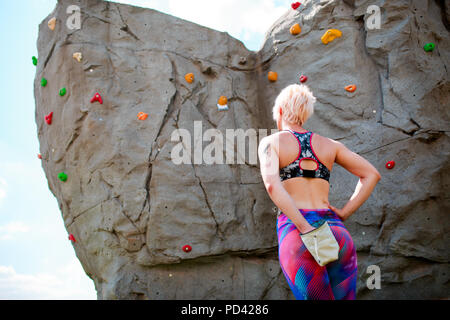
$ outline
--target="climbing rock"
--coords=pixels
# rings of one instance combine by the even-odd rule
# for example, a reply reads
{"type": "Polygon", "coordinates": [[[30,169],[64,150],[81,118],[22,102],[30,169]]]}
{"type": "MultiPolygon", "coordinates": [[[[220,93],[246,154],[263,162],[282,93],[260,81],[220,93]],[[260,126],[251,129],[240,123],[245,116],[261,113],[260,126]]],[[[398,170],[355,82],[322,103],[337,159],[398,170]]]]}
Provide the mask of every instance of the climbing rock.
{"type": "Polygon", "coordinates": [[[48,21],[48,27],[51,28],[49,29],[53,31],[55,29],[56,23],[56,18],[54,17],[52,18],[48,21]]]}
{"type": "MultiPolygon", "coordinates": [[[[270,71],[268,73],[268,80],[272,82],[278,81],[277,80],[278,77],[276,72],[270,71]]],[[[226,105],[226,102],[225,103],[226,105]]]]}
{"type": "Polygon", "coordinates": [[[337,38],[342,36],[342,32],[340,30],[336,29],[328,29],[321,38],[321,40],[323,44],[327,44],[337,38]]]}
{"type": "Polygon", "coordinates": [[[185,76],[185,78],[186,82],[191,83],[194,81],[194,74],[192,73],[187,73],[185,76]]]}
{"type": "Polygon", "coordinates": [[[73,53],[72,57],[75,59],[79,62],[81,62],[82,58],[82,53],[80,52],[76,52],[74,53],[73,53]]]}
{"type": "Polygon", "coordinates": [[[353,84],[345,86],[345,90],[349,92],[354,92],[356,89],[357,88],[356,85],[353,84]]]}
{"type": "Polygon", "coordinates": [[[51,112],[43,118],[45,119],[45,120],[48,125],[50,125],[52,122],[52,118],[53,112],[51,112]]]}
{"type": "Polygon", "coordinates": [[[290,29],[290,33],[293,35],[297,35],[301,33],[301,28],[299,24],[297,22],[296,24],[292,25],[290,29]]]}
{"type": "Polygon", "coordinates": [[[58,175],[58,178],[62,181],[64,182],[67,181],[68,176],[67,175],[66,173],[62,172],[61,171],[58,175]]]}
{"type": "Polygon", "coordinates": [[[98,92],[97,91],[91,99],[90,102],[92,103],[97,101],[97,103],[98,101],[101,105],[103,102],[102,98],[98,92]]]}

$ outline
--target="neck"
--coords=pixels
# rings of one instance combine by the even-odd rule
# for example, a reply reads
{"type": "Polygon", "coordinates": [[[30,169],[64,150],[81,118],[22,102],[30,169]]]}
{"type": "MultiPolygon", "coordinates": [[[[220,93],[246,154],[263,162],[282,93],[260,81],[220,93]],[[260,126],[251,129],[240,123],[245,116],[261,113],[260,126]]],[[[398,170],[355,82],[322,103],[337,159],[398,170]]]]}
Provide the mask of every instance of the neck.
{"type": "Polygon", "coordinates": [[[279,130],[287,130],[289,129],[294,131],[301,132],[307,131],[309,130],[305,129],[301,126],[296,124],[290,123],[285,122],[283,121],[280,126],[279,130]]]}

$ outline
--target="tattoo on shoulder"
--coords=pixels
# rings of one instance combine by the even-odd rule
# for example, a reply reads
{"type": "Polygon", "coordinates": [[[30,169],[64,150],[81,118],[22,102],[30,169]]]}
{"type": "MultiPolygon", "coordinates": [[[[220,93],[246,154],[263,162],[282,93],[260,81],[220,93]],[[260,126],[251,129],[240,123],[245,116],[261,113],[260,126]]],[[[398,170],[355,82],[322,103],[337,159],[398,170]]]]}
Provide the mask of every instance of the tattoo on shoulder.
{"type": "Polygon", "coordinates": [[[270,150],[271,148],[271,144],[269,143],[268,142],[264,149],[264,153],[269,156],[270,156],[271,152],[270,150]]]}

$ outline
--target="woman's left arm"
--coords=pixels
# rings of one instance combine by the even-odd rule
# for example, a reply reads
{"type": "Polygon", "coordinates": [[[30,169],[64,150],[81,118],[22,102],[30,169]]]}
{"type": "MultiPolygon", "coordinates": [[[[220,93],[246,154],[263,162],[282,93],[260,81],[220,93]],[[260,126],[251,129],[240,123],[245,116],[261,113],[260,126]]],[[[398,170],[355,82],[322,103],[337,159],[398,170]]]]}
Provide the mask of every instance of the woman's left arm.
{"type": "Polygon", "coordinates": [[[279,140],[277,136],[269,136],[262,139],[258,148],[258,154],[260,161],[260,168],[263,181],[270,198],[279,209],[291,220],[301,233],[305,233],[314,229],[299,212],[292,198],[283,186],[279,176],[279,168],[278,143],[275,143],[279,140]]]}

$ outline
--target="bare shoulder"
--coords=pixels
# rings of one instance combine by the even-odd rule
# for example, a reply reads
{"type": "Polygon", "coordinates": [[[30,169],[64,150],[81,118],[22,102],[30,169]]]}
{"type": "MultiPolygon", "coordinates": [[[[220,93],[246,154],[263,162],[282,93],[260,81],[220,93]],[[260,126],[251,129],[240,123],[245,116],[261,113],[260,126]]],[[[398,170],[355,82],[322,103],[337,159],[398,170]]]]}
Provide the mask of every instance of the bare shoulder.
{"type": "Polygon", "coordinates": [[[261,139],[259,145],[259,149],[266,149],[268,145],[272,146],[278,153],[279,149],[279,146],[285,144],[289,138],[290,140],[292,135],[287,131],[281,131],[274,133],[261,139]]]}
{"type": "Polygon", "coordinates": [[[327,137],[321,135],[314,132],[315,140],[318,141],[319,144],[322,144],[326,146],[328,150],[331,148],[333,149],[331,150],[337,151],[337,149],[344,145],[340,142],[327,137]]]}

